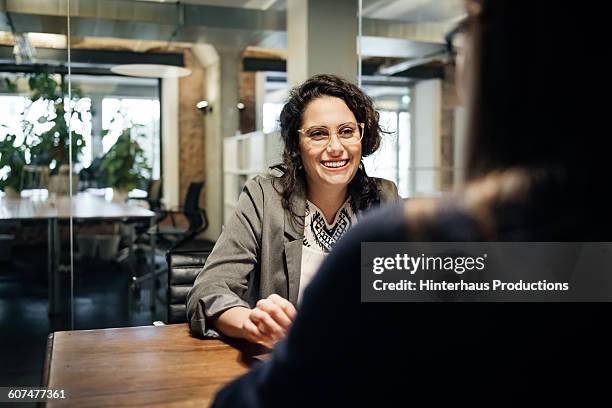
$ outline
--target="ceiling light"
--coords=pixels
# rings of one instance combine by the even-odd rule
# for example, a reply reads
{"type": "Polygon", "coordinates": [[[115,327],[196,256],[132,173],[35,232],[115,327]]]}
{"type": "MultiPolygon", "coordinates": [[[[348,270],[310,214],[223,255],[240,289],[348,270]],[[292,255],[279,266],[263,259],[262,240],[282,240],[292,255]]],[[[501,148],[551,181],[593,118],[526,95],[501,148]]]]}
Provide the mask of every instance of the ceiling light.
{"type": "Polygon", "coordinates": [[[125,64],[123,65],[118,65],[111,68],[112,72],[117,74],[131,76],[157,78],[178,78],[187,76],[191,74],[191,70],[187,69],[188,68],[173,65],[155,64],[125,64]]]}

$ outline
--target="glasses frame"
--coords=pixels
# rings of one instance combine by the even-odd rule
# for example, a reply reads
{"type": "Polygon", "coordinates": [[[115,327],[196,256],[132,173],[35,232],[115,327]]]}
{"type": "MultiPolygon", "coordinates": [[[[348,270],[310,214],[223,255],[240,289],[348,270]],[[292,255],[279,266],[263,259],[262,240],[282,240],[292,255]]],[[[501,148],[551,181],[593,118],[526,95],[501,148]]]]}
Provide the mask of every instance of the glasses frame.
{"type": "Polygon", "coordinates": [[[361,122],[346,122],[336,127],[336,132],[332,132],[328,127],[324,126],[312,126],[306,129],[298,129],[298,133],[299,133],[305,136],[307,140],[307,143],[312,143],[309,136],[306,135],[306,133],[309,129],[316,128],[326,128],[329,132],[328,136],[328,140],[325,146],[329,146],[331,144],[333,135],[337,137],[339,141],[342,145],[345,145],[342,140],[338,135],[340,129],[344,126],[350,124],[354,124],[358,126],[360,136],[358,141],[354,143],[350,143],[347,145],[355,145],[363,140],[364,135],[365,131],[365,123],[361,122]]]}

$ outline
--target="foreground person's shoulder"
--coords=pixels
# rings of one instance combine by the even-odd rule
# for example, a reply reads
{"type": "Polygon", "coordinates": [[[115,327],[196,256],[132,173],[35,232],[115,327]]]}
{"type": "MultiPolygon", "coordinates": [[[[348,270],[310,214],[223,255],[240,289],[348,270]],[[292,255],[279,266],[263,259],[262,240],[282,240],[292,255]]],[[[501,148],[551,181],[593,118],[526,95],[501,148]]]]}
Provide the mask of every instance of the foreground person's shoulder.
{"type": "Polygon", "coordinates": [[[367,212],[353,228],[345,234],[351,239],[358,242],[391,241],[404,241],[406,237],[406,221],[404,216],[405,206],[405,201],[390,203],[387,205],[374,208],[367,212]]]}

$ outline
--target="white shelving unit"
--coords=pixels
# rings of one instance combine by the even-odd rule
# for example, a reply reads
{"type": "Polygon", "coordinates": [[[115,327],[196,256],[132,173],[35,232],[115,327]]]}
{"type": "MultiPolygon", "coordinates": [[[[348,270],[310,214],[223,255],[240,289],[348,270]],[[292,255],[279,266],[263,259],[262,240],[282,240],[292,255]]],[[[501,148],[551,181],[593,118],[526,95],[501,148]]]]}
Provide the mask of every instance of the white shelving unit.
{"type": "Polygon", "coordinates": [[[283,144],[279,132],[267,133],[258,131],[250,133],[224,138],[223,160],[224,166],[223,172],[224,176],[224,224],[234,210],[243,187],[248,180],[258,175],[267,173],[270,166],[281,162],[283,144]]]}

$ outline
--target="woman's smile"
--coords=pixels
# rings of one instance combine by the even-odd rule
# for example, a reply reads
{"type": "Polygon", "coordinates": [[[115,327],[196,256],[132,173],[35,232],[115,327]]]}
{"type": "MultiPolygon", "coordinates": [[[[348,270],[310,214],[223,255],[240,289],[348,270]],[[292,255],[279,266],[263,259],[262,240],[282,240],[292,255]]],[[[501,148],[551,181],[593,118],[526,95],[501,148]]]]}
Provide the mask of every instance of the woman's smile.
{"type": "Polygon", "coordinates": [[[325,168],[333,171],[344,170],[348,165],[350,161],[349,159],[343,159],[339,160],[335,160],[321,161],[321,163],[325,168]]]}

